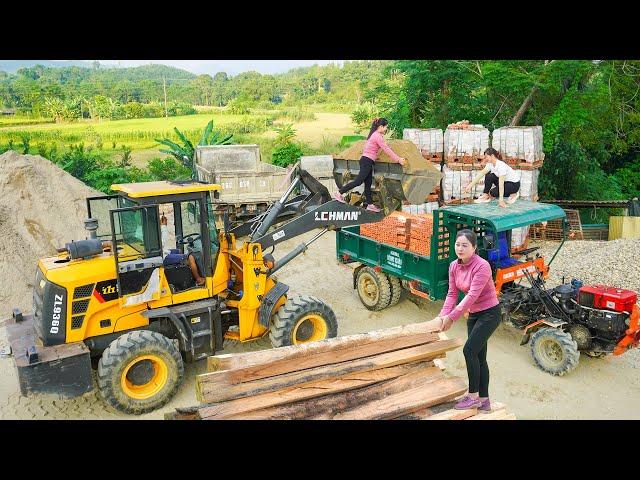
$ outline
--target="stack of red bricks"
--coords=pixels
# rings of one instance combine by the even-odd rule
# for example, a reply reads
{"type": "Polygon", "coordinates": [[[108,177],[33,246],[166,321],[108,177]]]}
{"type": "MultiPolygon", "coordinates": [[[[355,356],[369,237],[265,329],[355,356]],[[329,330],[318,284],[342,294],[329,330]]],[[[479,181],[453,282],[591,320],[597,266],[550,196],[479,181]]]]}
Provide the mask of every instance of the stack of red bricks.
{"type": "Polygon", "coordinates": [[[407,249],[409,245],[410,235],[410,220],[408,214],[399,212],[392,212],[389,216],[385,217],[381,222],[360,225],[360,234],[366,237],[371,238],[377,241],[403,249],[407,249]]]}
{"type": "Polygon", "coordinates": [[[431,214],[412,214],[404,212],[394,212],[386,217],[380,222],[360,225],[360,234],[364,236],[389,245],[405,250],[428,256],[430,252],[430,240],[433,229],[433,222],[431,214]]]}
{"type": "Polygon", "coordinates": [[[433,217],[429,214],[411,214],[410,239],[408,250],[421,255],[429,256],[430,252],[430,243],[433,230],[433,217]]]}

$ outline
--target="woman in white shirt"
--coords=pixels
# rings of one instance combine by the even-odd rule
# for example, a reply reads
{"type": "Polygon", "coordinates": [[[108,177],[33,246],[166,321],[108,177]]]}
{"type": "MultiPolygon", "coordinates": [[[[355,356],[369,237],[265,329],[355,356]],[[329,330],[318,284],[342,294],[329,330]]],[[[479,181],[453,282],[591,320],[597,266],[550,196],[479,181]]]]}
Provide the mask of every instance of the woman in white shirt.
{"type": "Polygon", "coordinates": [[[479,203],[486,203],[497,197],[499,207],[506,207],[506,203],[513,204],[519,196],[520,182],[520,173],[510,167],[509,165],[502,161],[498,151],[490,147],[485,150],[484,155],[486,163],[482,171],[473,179],[471,183],[464,188],[464,193],[470,193],[474,185],[484,176],[484,193],[474,202],[479,203]],[[505,204],[504,196],[508,197],[505,204]]]}

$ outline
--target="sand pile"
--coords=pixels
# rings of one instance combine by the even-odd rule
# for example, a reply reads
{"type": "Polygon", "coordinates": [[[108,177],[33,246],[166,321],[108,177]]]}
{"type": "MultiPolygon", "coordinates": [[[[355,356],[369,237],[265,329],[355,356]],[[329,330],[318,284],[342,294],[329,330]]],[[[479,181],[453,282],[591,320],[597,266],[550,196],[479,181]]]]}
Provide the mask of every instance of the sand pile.
{"type": "Polygon", "coordinates": [[[9,315],[14,307],[19,307],[29,313],[32,308],[32,290],[38,258],[55,255],[56,249],[73,240],[83,239],[87,237],[83,222],[86,217],[86,196],[102,195],[47,160],[35,155],[20,155],[12,150],[0,155],[0,255],[0,318],[9,315]]]}
{"type": "MultiPolygon", "coordinates": [[[[398,155],[405,158],[407,161],[403,168],[405,173],[412,173],[420,171],[431,171],[439,173],[438,168],[423,157],[420,151],[414,143],[409,140],[396,140],[392,139],[386,141],[389,147],[398,155]]],[[[339,153],[335,158],[347,160],[360,160],[366,141],[360,140],[351,145],[349,148],[339,153]]],[[[380,150],[376,162],[395,163],[383,150],[380,150]]]]}

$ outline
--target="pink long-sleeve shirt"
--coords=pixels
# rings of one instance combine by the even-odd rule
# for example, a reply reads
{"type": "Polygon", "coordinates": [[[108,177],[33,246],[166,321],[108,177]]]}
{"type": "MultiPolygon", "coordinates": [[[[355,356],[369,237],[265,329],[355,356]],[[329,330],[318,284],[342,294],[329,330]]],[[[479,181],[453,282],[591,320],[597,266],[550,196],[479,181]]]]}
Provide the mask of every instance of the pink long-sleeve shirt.
{"type": "Polygon", "coordinates": [[[475,253],[467,264],[463,264],[457,259],[450,264],[449,273],[449,288],[445,302],[439,316],[448,315],[454,322],[466,311],[473,313],[488,309],[499,304],[492,276],[491,268],[488,262],[475,253]],[[456,306],[459,290],[466,295],[460,303],[456,306]]]}
{"type": "Polygon", "coordinates": [[[382,134],[377,131],[376,130],[366,142],[362,155],[367,157],[375,161],[381,148],[383,150],[395,161],[398,163],[401,157],[396,154],[387,144],[384,139],[382,134]]]}

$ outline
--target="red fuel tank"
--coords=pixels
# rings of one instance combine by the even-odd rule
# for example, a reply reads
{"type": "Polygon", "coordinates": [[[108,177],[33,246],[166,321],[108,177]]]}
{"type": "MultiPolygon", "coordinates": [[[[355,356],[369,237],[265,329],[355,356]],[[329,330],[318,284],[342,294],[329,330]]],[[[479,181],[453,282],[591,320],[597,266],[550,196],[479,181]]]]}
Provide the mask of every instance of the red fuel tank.
{"type": "Polygon", "coordinates": [[[584,306],[594,308],[610,310],[620,312],[631,312],[633,307],[637,300],[637,293],[630,290],[616,288],[603,285],[594,285],[592,286],[584,286],[579,289],[579,303],[584,306]]]}

